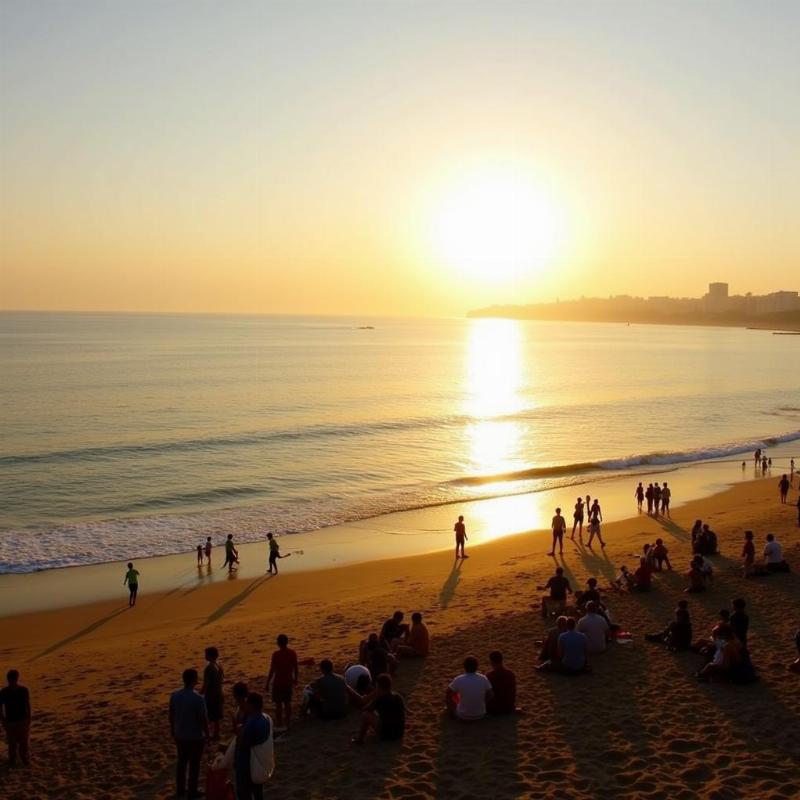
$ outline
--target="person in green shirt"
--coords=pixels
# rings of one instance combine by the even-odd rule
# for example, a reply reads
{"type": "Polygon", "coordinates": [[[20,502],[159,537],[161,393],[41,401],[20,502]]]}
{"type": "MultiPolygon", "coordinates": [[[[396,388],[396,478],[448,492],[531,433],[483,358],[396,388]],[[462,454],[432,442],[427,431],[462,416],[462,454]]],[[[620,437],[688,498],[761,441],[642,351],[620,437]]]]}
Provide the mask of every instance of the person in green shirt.
{"type": "Polygon", "coordinates": [[[268,573],[278,575],[277,559],[288,557],[292,554],[281,555],[279,551],[279,546],[272,533],[268,533],[267,537],[269,548],[268,573]]]}
{"type": "Polygon", "coordinates": [[[133,567],[133,563],[128,563],[127,565],[128,569],[125,576],[123,585],[127,584],[129,591],[129,607],[135,607],[138,590],[138,584],[139,572],[133,567]]]}

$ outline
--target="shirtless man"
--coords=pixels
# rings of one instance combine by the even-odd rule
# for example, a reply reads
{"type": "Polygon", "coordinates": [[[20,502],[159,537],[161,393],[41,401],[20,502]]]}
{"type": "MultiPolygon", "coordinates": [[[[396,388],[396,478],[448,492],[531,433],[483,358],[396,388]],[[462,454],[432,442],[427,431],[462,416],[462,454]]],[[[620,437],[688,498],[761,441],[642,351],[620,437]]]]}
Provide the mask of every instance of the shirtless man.
{"type": "Polygon", "coordinates": [[[563,555],[563,538],[566,528],[566,522],[564,518],[561,514],[561,508],[558,507],[551,523],[553,539],[552,548],[548,555],[555,555],[555,550],[557,542],[559,546],[559,553],[563,555]]]}
{"type": "Polygon", "coordinates": [[[467,539],[466,529],[463,515],[459,515],[458,519],[454,526],[455,537],[456,545],[455,558],[467,558],[464,552],[464,546],[467,539]]]}

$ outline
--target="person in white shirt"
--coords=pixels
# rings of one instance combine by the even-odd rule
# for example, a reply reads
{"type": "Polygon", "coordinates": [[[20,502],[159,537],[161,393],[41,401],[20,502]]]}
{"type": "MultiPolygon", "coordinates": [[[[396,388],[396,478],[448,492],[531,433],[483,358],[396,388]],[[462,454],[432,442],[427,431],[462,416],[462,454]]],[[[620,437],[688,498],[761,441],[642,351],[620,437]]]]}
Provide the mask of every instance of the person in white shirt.
{"type": "Polygon", "coordinates": [[[593,601],[589,601],[586,605],[586,615],[580,619],[577,625],[577,630],[585,635],[588,640],[588,653],[595,654],[605,652],[610,635],[610,629],[607,620],[597,613],[597,604],[593,601]]]}
{"type": "Polygon", "coordinates": [[[766,543],[763,550],[763,555],[766,568],[769,571],[779,572],[788,571],[788,566],[783,557],[782,548],[781,544],[777,541],[772,533],[766,535],[766,543]]]}
{"type": "Polygon", "coordinates": [[[468,656],[464,662],[464,673],[456,677],[447,688],[446,695],[446,702],[449,712],[459,719],[467,721],[479,720],[486,716],[487,710],[487,701],[491,700],[493,693],[491,684],[487,677],[478,671],[478,661],[474,656],[468,656]]]}

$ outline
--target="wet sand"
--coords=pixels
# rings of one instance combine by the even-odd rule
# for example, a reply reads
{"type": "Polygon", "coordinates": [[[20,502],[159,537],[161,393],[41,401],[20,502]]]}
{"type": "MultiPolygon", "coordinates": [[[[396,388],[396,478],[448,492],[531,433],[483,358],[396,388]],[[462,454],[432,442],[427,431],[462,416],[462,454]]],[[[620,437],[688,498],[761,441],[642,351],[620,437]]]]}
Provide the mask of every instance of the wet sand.
{"type": "MultiPolygon", "coordinates": [[[[800,579],[796,573],[745,582],[737,570],[743,530],[753,528],[759,542],[773,530],[796,569],[800,568],[800,539],[796,507],[779,505],[775,478],[747,483],[675,509],[671,522],[641,516],[605,525],[606,551],[591,552],[568,543],[563,560],[548,558],[549,534],[522,533],[467,549],[472,558],[456,563],[448,551],[268,577],[243,575],[207,584],[193,578],[162,593],[144,592],[135,610],[127,610],[119,575],[119,599],[0,618],[0,668],[18,667],[34,698],[33,768],[11,772],[0,762],[3,795],[16,800],[39,798],[165,798],[171,796],[174,759],[166,715],[167,698],[186,666],[202,667],[203,648],[214,643],[220,650],[228,685],[241,678],[260,691],[276,634],[286,631],[302,659],[331,657],[339,670],[355,659],[357,642],[397,608],[422,611],[432,633],[433,652],[426,660],[402,663],[396,683],[410,707],[407,734],[400,746],[369,741],[361,750],[349,744],[358,716],[336,723],[300,721],[287,739],[276,744],[276,771],[267,795],[295,798],[443,797],[688,798],[786,798],[796,796],[800,716],[799,678],[785,669],[794,656],[793,634],[800,625],[800,579]],[[635,638],[594,659],[593,673],[574,680],[538,674],[532,669],[545,624],[532,608],[539,595],[535,588],[562,562],[574,587],[594,574],[605,584],[643,543],[662,536],[677,571],[657,576],[655,591],[645,596],[611,596],[612,613],[635,638]],[[707,593],[689,598],[696,635],[709,630],[719,610],[736,595],[746,598],[751,619],[751,653],[763,679],[749,687],[698,685],[692,677],[700,657],[669,652],[643,641],[644,633],[663,628],[681,594],[689,553],[689,529],[695,517],[708,521],[721,537],[716,579],[707,593]],[[490,649],[503,649],[509,667],[517,673],[524,715],[464,726],[442,716],[444,690],[468,652],[477,655],[485,669],[490,649]]],[[[301,669],[301,683],[315,677],[314,668],[301,669]]],[[[81,569],[55,571],[81,581],[81,569]]],[[[48,592],[47,572],[38,577],[40,592],[48,592]]]]}

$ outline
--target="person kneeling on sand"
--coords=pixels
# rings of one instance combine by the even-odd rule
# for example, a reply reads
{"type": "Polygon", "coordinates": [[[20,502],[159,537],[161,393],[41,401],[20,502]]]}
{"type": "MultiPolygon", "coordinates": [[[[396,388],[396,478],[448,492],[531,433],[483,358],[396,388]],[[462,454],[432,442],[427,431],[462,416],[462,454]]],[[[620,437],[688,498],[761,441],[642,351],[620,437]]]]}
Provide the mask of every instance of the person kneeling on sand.
{"type": "Polygon", "coordinates": [[[455,678],[447,688],[445,700],[448,712],[455,717],[464,721],[475,721],[485,718],[487,711],[487,702],[491,701],[493,697],[492,685],[486,676],[478,671],[478,660],[472,656],[468,656],[464,661],[464,672],[455,678]]]}
{"type": "Polygon", "coordinates": [[[486,676],[492,687],[492,697],[487,703],[488,714],[498,715],[514,713],[521,710],[516,707],[516,678],[515,673],[505,667],[502,652],[495,650],[490,653],[489,658],[492,668],[486,676]]]}
{"type": "Polygon", "coordinates": [[[673,621],[662,632],[655,634],[646,634],[645,639],[650,642],[663,643],[672,651],[680,651],[689,649],[692,643],[692,626],[688,606],[688,601],[683,599],[678,601],[673,621]]]}
{"type": "Polygon", "coordinates": [[[555,626],[548,633],[544,641],[540,642],[542,646],[539,657],[539,664],[536,668],[537,670],[541,669],[548,670],[555,669],[559,665],[558,640],[561,634],[567,630],[567,617],[562,615],[557,618],[555,626]]]}
{"type": "Polygon", "coordinates": [[[546,619],[550,614],[562,612],[566,605],[567,594],[573,594],[568,579],[563,576],[564,571],[562,567],[557,567],[555,571],[555,575],[548,579],[547,583],[543,586],[536,586],[539,591],[549,590],[549,595],[542,597],[541,604],[542,616],[546,619]]]}
{"type": "Polygon", "coordinates": [[[428,657],[430,650],[430,637],[428,629],[422,620],[422,615],[419,611],[412,614],[412,623],[405,635],[395,647],[394,651],[397,656],[407,658],[428,657]]]}
{"type": "Polygon", "coordinates": [[[558,645],[559,666],[558,670],[561,674],[570,675],[576,675],[588,670],[588,636],[576,630],[576,620],[570,616],[567,620],[567,630],[559,636],[558,645]]]}
{"type": "Polygon", "coordinates": [[[597,654],[605,652],[611,637],[611,632],[608,623],[605,618],[598,613],[597,605],[594,601],[590,601],[586,607],[586,615],[579,620],[576,627],[577,631],[585,635],[588,641],[588,654],[597,654]]]}
{"type": "Polygon", "coordinates": [[[766,543],[763,550],[764,566],[768,572],[790,572],[789,564],[783,559],[783,550],[781,544],[777,541],[772,533],[766,535],[766,543]]]}
{"type": "Polygon", "coordinates": [[[369,730],[373,730],[382,741],[396,741],[401,740],[405,732],[406,712],[405,704],[402,697],[392,690],[392,677],[385,673],[378,676],[375,690],[365,708],[362,714],[359,734],[352,739],[353,743],[359,744],[363,743],[369,730]]]}

